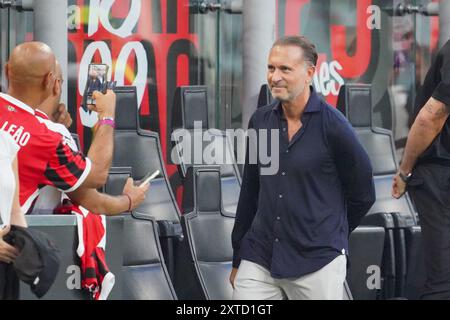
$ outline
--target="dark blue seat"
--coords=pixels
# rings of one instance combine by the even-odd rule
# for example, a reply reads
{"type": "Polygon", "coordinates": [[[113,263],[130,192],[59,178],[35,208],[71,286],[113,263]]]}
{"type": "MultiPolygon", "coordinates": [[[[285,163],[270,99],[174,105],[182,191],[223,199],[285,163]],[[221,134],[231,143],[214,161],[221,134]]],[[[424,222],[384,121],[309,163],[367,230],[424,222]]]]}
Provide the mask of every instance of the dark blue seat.
{"type": "Polygon", "coordinates": [[[271,104],[274,100],[269,87],[268,84],[263,84],[260,89],[260,92],[258,96],[258,101],[257,106],[258,108],[261,107],[271,104]]]}
{"type": "Polygon", "coordinates": [[[418,217],[408,193],[398,200],[391,196],[392,180],[398,168],[392,131],[372,126],[372,113],[371,86],[364,84],[347,84],[341,87],[338,99],[338,108],[347,118],[354,128],[358,137],[368,154],[373,167],[376,192],[376,202],[363,220],[363,224],[383,226],[386,230],[386,239],[383,257],[383,266],[382,270],[384,282],[383,297],[387,298],[408,296],[405,287],[408,276],[408,265],[416,263],[412,261],[407,259],[414,259],[417,255],[409,253],[419,250],[418,241],[412,241],[406,242],[406,232],[413,237],[418,237],[417,228],[413,233],[411,228],[416,228],[418,224],[418,217]]]}
{"type": "MultiPolygon", "coordinates": [[[[168,271],[165,265],[160,243],[157,223],[154,218],[147,215],[136,213],[126,213],[122,215],[124,220],[123,235],[124,250],[122,270],[123,280],[123,299],[134,300],[172,300],[177,299],[168,271]]],[[[112,167],[106,184],[104,188],[105,192],[112,195],[120,195],[127,179],[132,176],[132,167],[112,167]]]]}
{"type": "Polygon", "coordinates": [[[123,235],[124,245],[124,252],[122,272],[123,274],[123,299],[130,300],[176,300],[177,297],[168,272],[164,262],[162,251],[160,245],[156,220],[148,215],[134,213],[124,216],[124,231],[123,235]]]}
{"type": "MultiPolygon", "coordinates": [[[[221,193],[224,210],[233,215],[235,214],[239,197],[241,178],[239,169],[237,165],[234,153],[233,142],[234,137],[227,136],[226,132],[216,129],[210,129],[208,120],[207,95],[207,89],[203,86],[185,86],[177,88],[174,97],[172,120],[172,138],[174,149],[173,155],[175,156],[181,178],[185,180],[187,171],[192,165],[220,165],[221,181],[221,193]],[[218,160],[211,163],[205,163],[204,157],[200,157],[199,153],[209,155],[213,154],[213,159],[218,160]],[[183,141],[191,141],[189,150],[183,150],[184,145],[183,141]],[[196,146],[195,143],[201,141],[201,146],[196,146]],[[208,139],[202,139],[206,133],[208,139]],[[196,130],[196,121],[199,130],[196,130]]],[[[185,193],[187,188],[191,188],[189,184],[184,186],[185,193]]]]}
{"type": "Polygon", "coordinates": [[[133,180],[140,180],[149,172],[160,171],[159,175],[153,180],[143,203],[133,211],[137,214],[146,215],[155,219],[159,226],[160,241],[170,274],[173,275],[173,245],[183,237],[180,222],[180,213],[166,173],[159,137],[157,133],[141,129],[139,123],[136,87],[118,87],[114,89],[117,98],[116,107],[116,128],[114,136],[114,153],[112,167],[131,167],[133,180]]]}
{"type": "Polygon", "coordinates": [[[350,269],[348,270],[347,281],[354,300],[376,300],[380,294],[381,288],[381,267],[385,237],[385,230],[383,227],[365,226],[358,226],[351,234],[349,240],[349,255],[350,269]]]}
{"type": "MultiPolygon", "coordinates": [[[[221,199],[220,167],[194,166],[189,168],[187,181],[193,183],[193,199],[183,200],[190,202],[186,207],[192,206],[192,211],[183,215],[181,220],[185,236],[187,241],[183,241],[178,248],[176,264],[176,273],[175,288],[181,299],[193,299],[226,300],[231,299],[232,289],[228,279],[232,268],[232,258],[233,252],[231,244],[231,234],[235,218],[222,210],[221,199]]],[[[189,197],[187,193],[184,198],[189,197]]]]}

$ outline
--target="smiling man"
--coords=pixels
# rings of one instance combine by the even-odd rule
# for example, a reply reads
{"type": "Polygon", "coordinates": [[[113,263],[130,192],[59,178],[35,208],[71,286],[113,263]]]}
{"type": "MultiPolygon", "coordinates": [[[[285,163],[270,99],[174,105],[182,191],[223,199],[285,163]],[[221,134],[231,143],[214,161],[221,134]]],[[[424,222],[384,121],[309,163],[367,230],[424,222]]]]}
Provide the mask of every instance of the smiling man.
{"type": "MultiPolygon", "coordinates": [[[[242,185],[232,237],[234,256],[230,281],[234,288],[233,299],[343,299],[349,233],[356,228],[375,200],[375,194],[370,161],[348,121],[335,109],[320,99],[311,85],[317,61],[317,53],[314,45],[305,37],[289,36],[277,40],[271,49],[268,61],[267,80],[276,102],[256,110],[249,122],[249,128],[256,130],[279,130],[278,172],[272,175],[264,175],[261,170],[264,166],[259,159],[257,164],[249,164],[249,150],[257,150],[248,145],[242,185]]],[[[274,150],[273,146],[268,145],[266,150],[274,150]]]]}

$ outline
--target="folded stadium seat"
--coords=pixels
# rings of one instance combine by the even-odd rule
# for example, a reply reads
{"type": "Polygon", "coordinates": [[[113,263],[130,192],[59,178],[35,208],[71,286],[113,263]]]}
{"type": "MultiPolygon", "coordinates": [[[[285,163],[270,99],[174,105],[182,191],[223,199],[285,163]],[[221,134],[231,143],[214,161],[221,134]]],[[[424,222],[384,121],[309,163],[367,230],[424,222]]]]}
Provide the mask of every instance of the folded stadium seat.
{"type": "MultiPolygon", "coordinates": [[[[207,95],[207,89],[203,86],[185,86],[177,88],[174,97],[172,116],[172,140],[174,144],[174,161],[178,166],[180,175],[184,180],[188,168],[193,165],[220,165],[221,178],[222,202],[225,211],[232,215],[235,215],[240,192],[241,178],[234,154],[233,142],[234,137],[229,136],[223,131],[216,129],[209,129],[208,120],[207,95]],[[199,121],[198,130],[194,130],[196,121],[199,121]],[[205,159],[204,155],[210,156],[210,160],[205,159]]],[[[184,191],[191,186],[186,184],[184,191]]]]}
{"type": "MultiPolygon", "coordinates": [[[[372,113],[371,90],[370,85],[360,84],[347,84],[341,87],[338,99],[338,109],[345,115],[352,125],[369,156],[373,167],[376,192],[376,202],[363,220],[363,224],[381,226],[386,229],[386,239],[383,259],[384,291],[384,298],[391,298],[395,296],[405,296],[405,283],[407,275],[407,263],[408,251],[419,249],[415,247],[407,247],[405,237],[405,231],[417,225],[417,216],[408,194],[397,200],[391,196],[392,179],[397,170],[397,163],[392,133],[388,130],[372,126],[372,113]]],[[[417,241],[410,241],[409,244],[417,244],[417,241]]],[[[412,235],[417,236],[417,231],[412,235]]]]}
{"type": "Polygon", "coordinates": [[[124,229],[123,238],[124,242],[123,273],[123,299],[130,300],[176,300],[177,297],[167,270],[163,260],[163,256],[159,240],[156,220],[147,215],[135,213],[124,215],[124,229]]]}
{"type": "MultiPolygon", "coordinates": [[[[156,221],[150,216],[137,213],[126,213],[122,215],[124,219],[123,241],[124,245],[124,251],[122,272],[123,280],[123,299],[128,300],[173,300],[177,299],[169,274],[165,265],[159,239],[156,221]]],[[[107,182],[104,188],[105,193],[112,195],[121,195],[127,178],[131,177],[132,167],[111,167],[107,182]]]]}
{"type": "Polygon", "coordinates": [[[359,226],[351,233],[349,241],[349,256],[350,268],[347,275],[347,281],[354,300],[376,300],[380,294],[381,286],[380,275],[383,251],[385,240],[385,230],[383,227],[363,226],[359,226]],[[370,250],[368,247],[370,244],[370,250]]]}
{"type": "Polygon", "coordinates": [[[265,106],[272,103],[274,99],[273,98],[269,87],[268,84],[263,84],[261,87],[260,92],[258,96],[258,99],[257,108],[265,106]]]}
{"type": "Polygon", "coordinates": [[[112,165],[115,167],[131,167],[133,180],[141,180],[148,173],[159,169],[160,173],[155,179],[151,181],[151,185],[144,201],[134,212],[153,217],[158,224],[161,244],[166,260],[169,274],[173,275],[173,246],[183,237],[180,222],[180,213],[176,201],[169,184],[162,156],[159,135],[156,133],[139,128],[137,97],[135,87],[116,87],[114,91],[117,97],[116,108],[116,127],[114,137],[114,153],[112,165]]]}
{"type": "Polygon", "coordinates": [[[232,268],[232,258],[233,252],[231,244],[231,234],[234,223],[234,217],[228,213],[224,212],[221,203],[221,195],[220,170],[219,166],[195,166],[189,168],[187,180],[193,184],[192,194],[184,193],[183,202],[188,201],[188,205],[193,207],[192,211],[183,215],[181,219],[184,233],[187,241],[179,244],[177,253],[175,287],[180,299],[192,299],[225,300],[231,299],[232,289],[228,279],[232,268]],[[184,199],[193,195],[193,204],[191,198],[184,199]]]}

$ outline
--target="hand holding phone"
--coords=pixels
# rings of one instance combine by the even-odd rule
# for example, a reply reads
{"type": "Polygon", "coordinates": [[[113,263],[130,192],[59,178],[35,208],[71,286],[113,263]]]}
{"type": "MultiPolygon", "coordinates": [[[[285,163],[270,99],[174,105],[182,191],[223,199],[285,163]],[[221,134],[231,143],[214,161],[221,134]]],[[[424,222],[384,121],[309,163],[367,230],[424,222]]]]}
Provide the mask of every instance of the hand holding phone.
{"type": "Polygon", "coordinates": [[[116,81],[110,81],[108,76],[109,66],[105,64],[99,63],[91,63],[88,67],[88,74],[87,81],[84,94],[84,101],[86,105],[94,105],[97,103],[93,97],[93,92],[96,91],[102,92],[104,95],[108,89],[114,89],[116,85],[116,81]]]}
{"type": "Polygon", "coordinates": [[[150,174],[149,172],[147,175],[146,174],[139,184],[139,188],[140,187],[146,184],[158,176],[160,172],[161,171],[157,170],[150,174]]]}

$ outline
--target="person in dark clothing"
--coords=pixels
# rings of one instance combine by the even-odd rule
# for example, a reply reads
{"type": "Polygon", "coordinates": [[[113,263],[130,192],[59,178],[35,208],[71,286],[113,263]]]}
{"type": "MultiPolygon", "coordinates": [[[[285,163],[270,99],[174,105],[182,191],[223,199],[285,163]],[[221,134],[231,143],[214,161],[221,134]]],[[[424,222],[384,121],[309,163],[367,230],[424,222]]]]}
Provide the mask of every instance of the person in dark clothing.
{"type": "Polygon", "coordinates": [[[356,227],[375,201],[375,195],[371,163],[367,154],[358,140],[352,127],[341,113],[320,99],[311,85],[317,61],[316,48],[305,37],[289,36],[277,40],[270,51],[267,76],[269,86],[276,102],[256,110],[249,122],[249,130],[256,130],[258,147],[265,139],[259,132],[265,130],[280,137],[272,143],[267,143],[267,150],[272,150],[278,164],[278,171],[270,174],[264,172],[267,166],[248,151],[253,149],[249,139],[243,179],[232,238],[234,252],[233,269],[230,275],[230,281],[234,288],[233,299],[343,299],[349,233],[356,227]],[[251,163],[251,158],[256,158],[258,163],[251,163]]]}
{"type": "Polygon", "coordinates": [[[408,190],[416,206],[419,215],[424,248],[426,272],[426,281],[424,291],[422,295],[422,299],[450,299],[450,122],[448,117],[450,113],[450,40],[439,51],[435,60],[427,73],[424,83],[416,98],[415,111],[415,119],[408,136],[403,158],[398,173],[393,179],[392,194],[394,198],[400,198],[408,190]]]}

